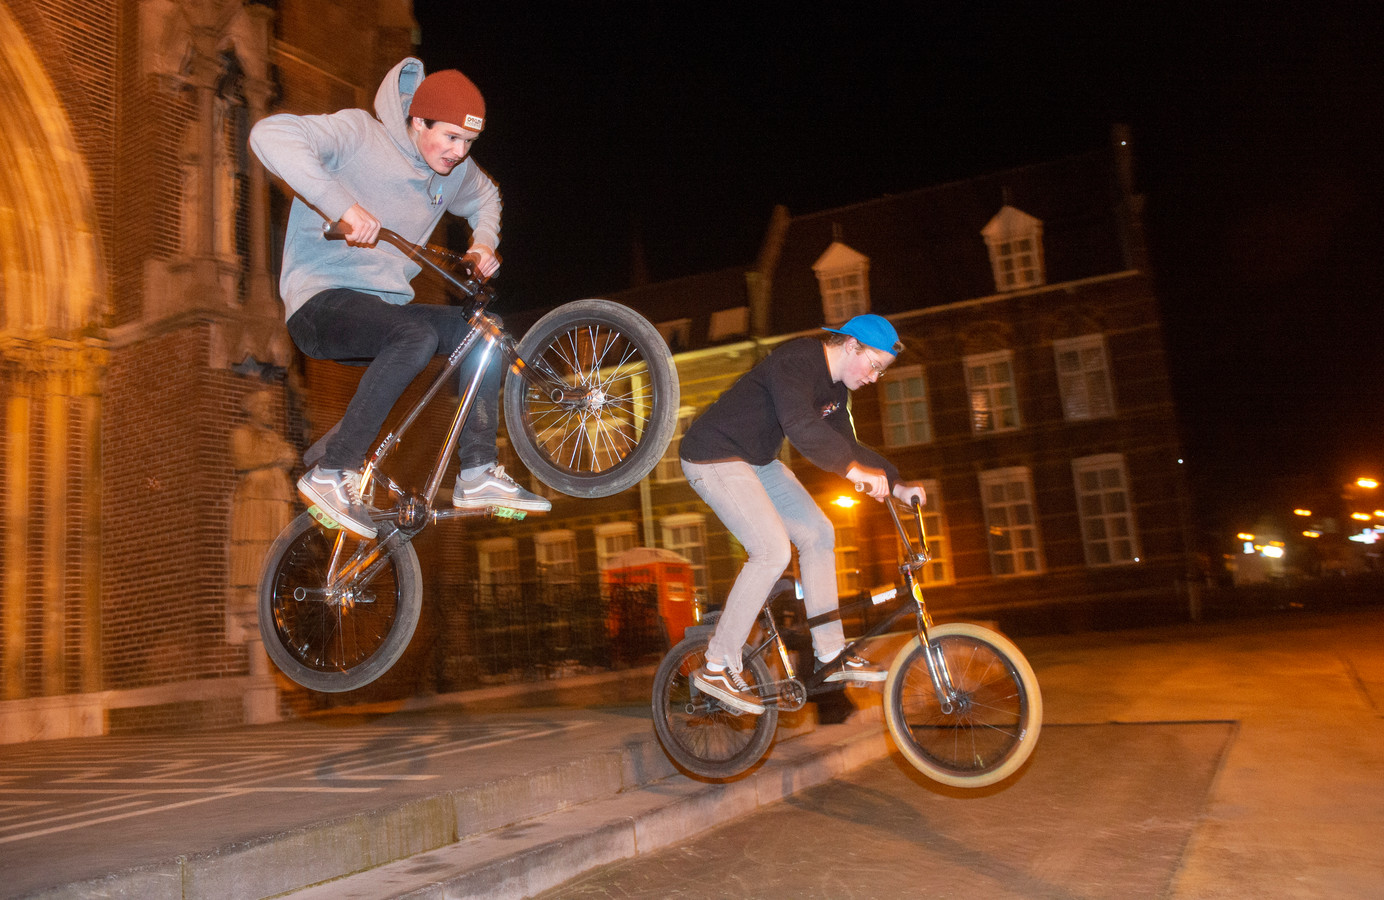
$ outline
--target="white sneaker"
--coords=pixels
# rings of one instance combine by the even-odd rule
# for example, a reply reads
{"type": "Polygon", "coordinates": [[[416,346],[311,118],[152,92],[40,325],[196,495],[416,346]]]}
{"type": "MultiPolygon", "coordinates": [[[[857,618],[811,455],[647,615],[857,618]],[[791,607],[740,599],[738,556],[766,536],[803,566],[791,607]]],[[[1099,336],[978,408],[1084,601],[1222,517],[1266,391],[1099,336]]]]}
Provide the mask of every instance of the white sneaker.
{"type": "Polygon", "coordinates": [[[741,675],[728,669],[715,670],[704,664],[693,673],[692,680],[697,688],[737,710],[759,716],[764,713],[765,708],[741,675]]]}
{"type": "MultiPolygon", "coordinates": [[[[845,657],[837,671],[825,677],[824,682],[840,682],[845,681],[863,683],[875,683],[885,681],[888,676],[887,670],[872,663],[861,657],[852,654],[845,657]]],[[[817,667],[818,671],[824,667],[824,663],[818,660],[817,667]]]]}
{"type": "Polygon", "coordinates": [[[453,503],[456,508],[476,508],[499,507],[535,512],[546,512],[551,510],[551,503],[546,499],[526,490],[505,473],[503,466],[494,465],[474,479],[466,480],[459,474],[454,488],[453,503]]]}
{"type": "MultiPolygon", "coordinates": [[[[373,539],[378,533],[371,520],[372,509],[361,500],[359,492],[360,473],[353,470],[331,470],[315,466],[300,478],[297,484],[298,491],[330,521],[323,524],[339,525],[359,537],[373,539]]],[[[314,514],[314,518],[323,521],[323,517],[314,514]]]]}

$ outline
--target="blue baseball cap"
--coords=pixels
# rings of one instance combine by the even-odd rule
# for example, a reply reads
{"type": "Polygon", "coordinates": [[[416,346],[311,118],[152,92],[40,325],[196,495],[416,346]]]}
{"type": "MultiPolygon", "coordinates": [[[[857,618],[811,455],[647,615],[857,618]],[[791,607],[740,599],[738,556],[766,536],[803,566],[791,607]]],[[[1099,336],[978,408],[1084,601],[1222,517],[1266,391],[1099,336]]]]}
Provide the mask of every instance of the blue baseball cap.
{"type": "Polygon", "coordinates": [[[852,317],[839,328],[822,327],[824,331],[846,335],[854,338],[861,343],[895,356],[902,352],[904,348],[893,325],[883,317],[873,314],[866,314],[852,317]]]}

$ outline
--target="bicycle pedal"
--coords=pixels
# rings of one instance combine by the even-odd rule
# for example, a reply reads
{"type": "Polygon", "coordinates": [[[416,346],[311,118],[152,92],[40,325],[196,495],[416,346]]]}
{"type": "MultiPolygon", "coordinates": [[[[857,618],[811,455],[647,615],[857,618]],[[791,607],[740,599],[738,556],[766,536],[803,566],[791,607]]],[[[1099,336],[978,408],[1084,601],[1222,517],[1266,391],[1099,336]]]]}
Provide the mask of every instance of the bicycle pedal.
{"type": "Polygon", "coordinates": [[[516,521],[524,519],[527,515],[527,511],[504,507],[491,507],[491,515],[497,518],[511,519],[516,521]]]}
{"type": "Polygon", "coordinates": [[[314,504],[308,508],[307,512],[319,525],[330,530],[340,529],[341,525],[318,506],[314,504]]]}

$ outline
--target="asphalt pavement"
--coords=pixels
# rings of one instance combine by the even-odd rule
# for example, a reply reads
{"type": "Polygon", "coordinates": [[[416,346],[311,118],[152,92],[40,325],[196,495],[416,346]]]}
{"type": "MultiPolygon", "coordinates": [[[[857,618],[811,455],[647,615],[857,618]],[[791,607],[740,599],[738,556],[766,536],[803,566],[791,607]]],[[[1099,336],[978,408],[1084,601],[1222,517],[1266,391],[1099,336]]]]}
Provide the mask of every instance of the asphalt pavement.
{"type": "Polygon", "coordinates": [[[648,669],[572,683],[559,707],[550,691],[512,690],[429,698],[288,723],[197,734],[105,737],[0,747],[0,897],[295,898],[512,896],[637,897],[643,884],[665,897],[869,897],[918,896],[1256,898],[1378,897],[1384,881],[1384,605],[1328,611],[1293,610],[1229,622],[1017,639],[1036,670],[1046,702],[1044,732],[1031,763],[1014,778],[978,793],[941,788],[907,770],[885,739],[876,693],[850,690],[861,710],[844,724],[820,725],[807,715],[786,718],[766,764],[731,784],[706,784],[676,773],[653,740],[645,705],[648,669]],[[726,871],[755,876],[727,883],[726,871]]]}

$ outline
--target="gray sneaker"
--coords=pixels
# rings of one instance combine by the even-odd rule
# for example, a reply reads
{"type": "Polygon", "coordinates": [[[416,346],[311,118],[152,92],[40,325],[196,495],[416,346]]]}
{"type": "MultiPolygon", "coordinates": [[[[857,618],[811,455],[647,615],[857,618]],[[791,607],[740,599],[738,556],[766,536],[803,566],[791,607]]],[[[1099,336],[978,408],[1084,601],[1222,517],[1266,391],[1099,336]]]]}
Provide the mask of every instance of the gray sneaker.
{"type": "Polygon", "coordinates": [[[764,714],[765,707],[739,673],[726,669],[718,671],[703,665],[694,672],[692,678],[693,683],[697,688],[736,710],[756,715],[764,714]]]}
{"type": "Polygon", "coordinates": [[[535,512],[546,512],[552,509],[550,501],[524,489],[505,473],[503,466],[494,465],[474,479],[464,480],[459,473],[453,492],[453,506],[459,508],[477,508],[498,507],[535,512]]]}
{"type": "Polygon", "coordinates": [[[300,478],[297,484],[298,491],[323,515],[314,514],[314,518],[329,526],[339,525],[359,537],[373,539],[378,533],[371,520],[371,508],[362,501],[359,493],[360,473],[353,470],[331,470],[315,466],[300,478]]]}

